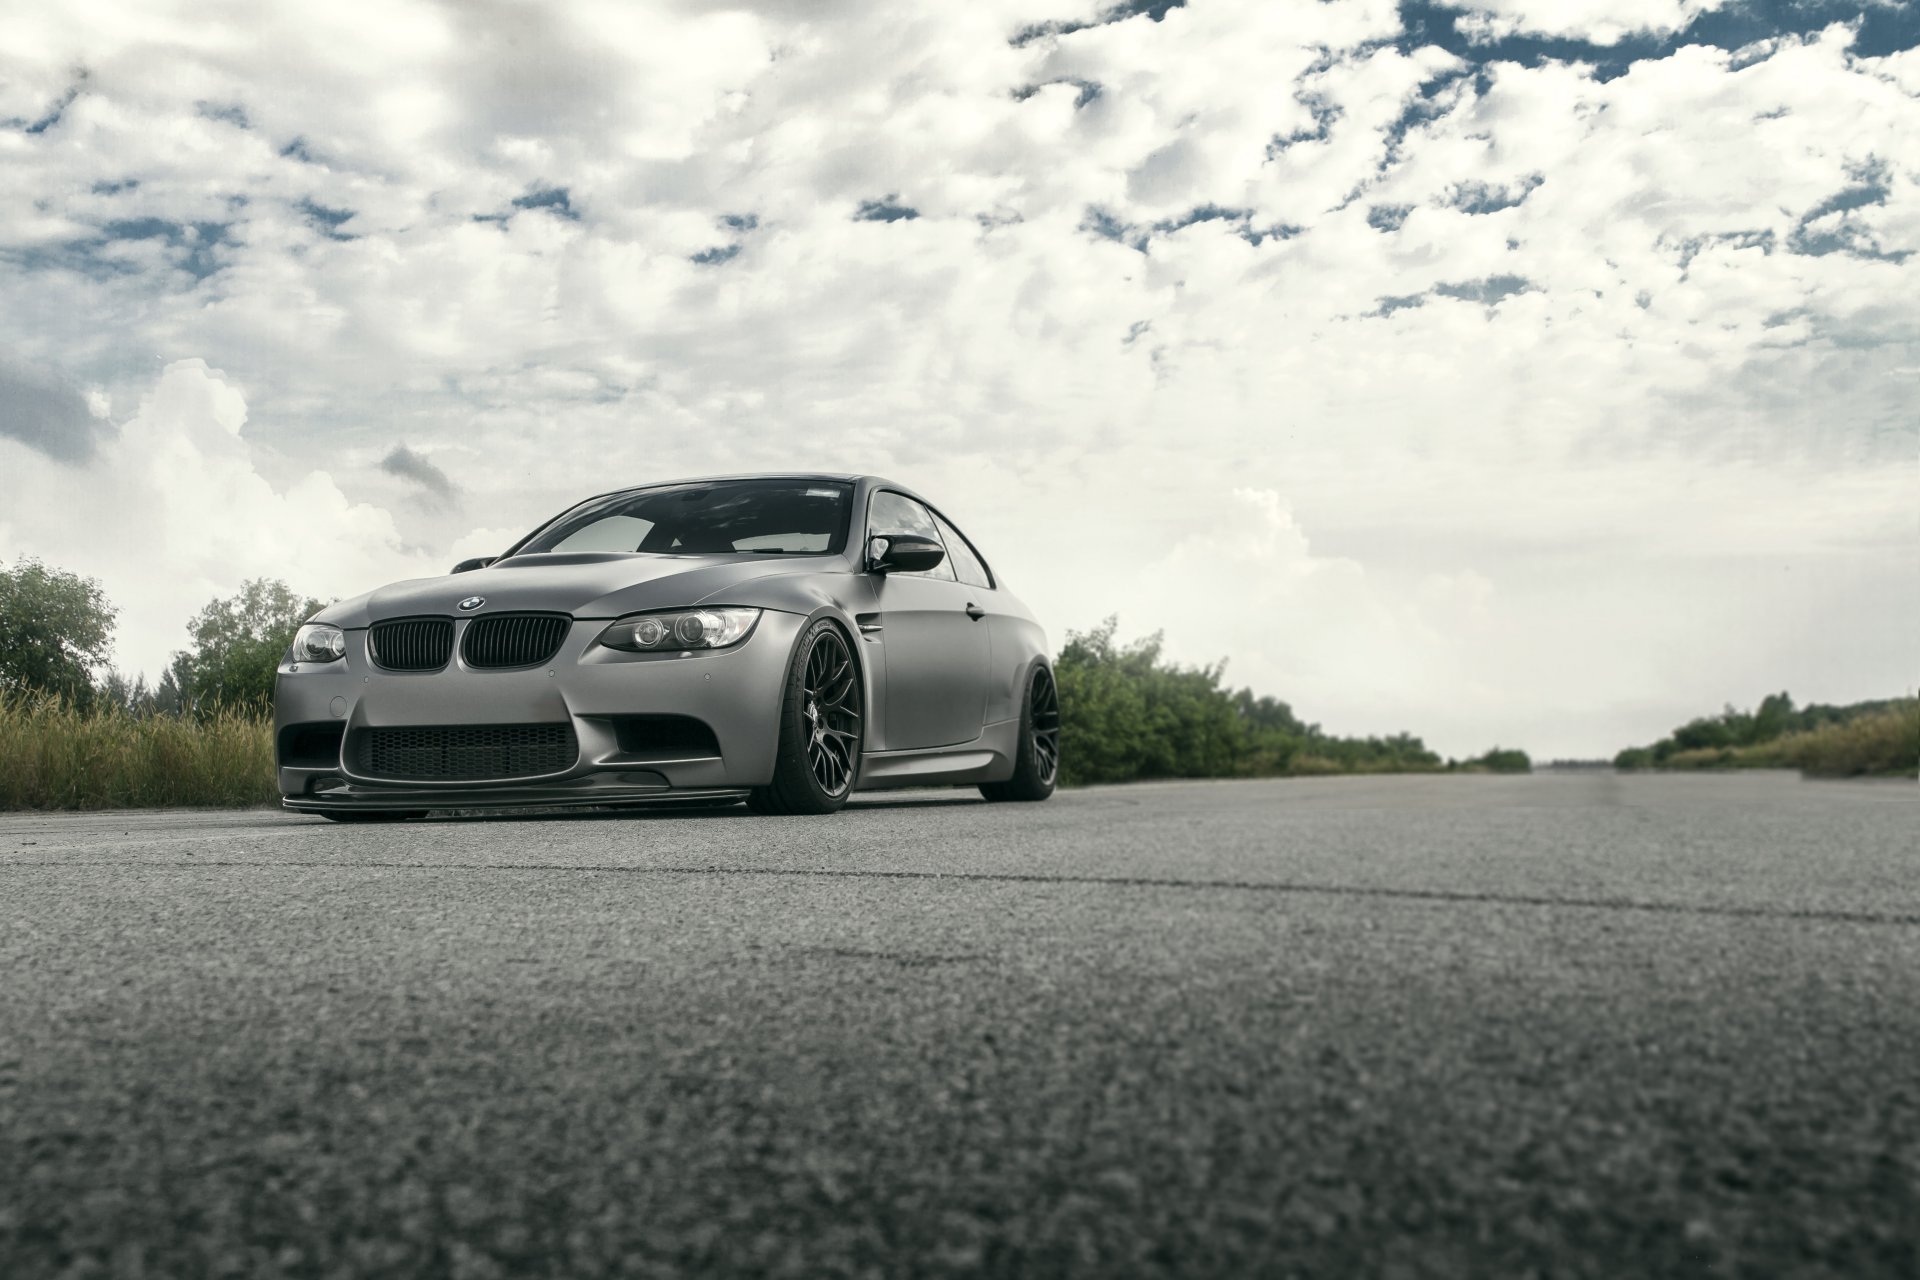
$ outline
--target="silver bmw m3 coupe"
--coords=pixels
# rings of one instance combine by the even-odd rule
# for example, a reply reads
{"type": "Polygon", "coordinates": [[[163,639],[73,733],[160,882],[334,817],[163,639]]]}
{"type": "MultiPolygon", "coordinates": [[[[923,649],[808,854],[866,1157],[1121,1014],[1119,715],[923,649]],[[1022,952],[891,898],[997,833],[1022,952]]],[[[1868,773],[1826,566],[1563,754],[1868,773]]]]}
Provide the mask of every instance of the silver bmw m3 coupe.
{"type": "Polygon", "coordinates": [[[278,776],[286,807],[339,820],[397,820],[435,809],[738,800],[763,813],[822,814],[840,809],[854,789],[974,784],[991,800],[1043,800],[1053,792],[1059,765],[1060,707],[1043,630],[967,539],[933,505],[905,487],[870,475],[767,475],[675,481],[602,494],[561,513],[497,557],[464,562],[446,577],[403,581],[327,607],[299,630],[279,669],[274,706],[278,776]]]}

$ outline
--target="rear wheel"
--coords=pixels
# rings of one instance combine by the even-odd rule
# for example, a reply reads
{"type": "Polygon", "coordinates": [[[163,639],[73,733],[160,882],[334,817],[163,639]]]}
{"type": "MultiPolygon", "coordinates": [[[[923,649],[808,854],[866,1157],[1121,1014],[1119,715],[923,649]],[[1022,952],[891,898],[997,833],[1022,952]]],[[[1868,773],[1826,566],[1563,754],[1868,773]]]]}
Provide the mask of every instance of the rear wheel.
{"type": "Polygon", "coordinates": [[[1021,719],[1019,744],[1013,776],[1007,782],[981,784],[979,789],[989,801],[1038,801],[1047,799],[1055,789],[1059,767],[1061,718],[1057,688],[1050,668],[1043,662],[1035,665],[1028,679],[1021,719]]]}
{"type": "Polygon", "coordinates": [[[858,670],[844,634],[830,621],[822,619],[808,628],[795,652],[784,694],[774,775],[769,785],[751,790],[746,803],[757,813],[818,815],[835,812],[844,805],[857,776],[864,734],[863,703],[858,670]]]}

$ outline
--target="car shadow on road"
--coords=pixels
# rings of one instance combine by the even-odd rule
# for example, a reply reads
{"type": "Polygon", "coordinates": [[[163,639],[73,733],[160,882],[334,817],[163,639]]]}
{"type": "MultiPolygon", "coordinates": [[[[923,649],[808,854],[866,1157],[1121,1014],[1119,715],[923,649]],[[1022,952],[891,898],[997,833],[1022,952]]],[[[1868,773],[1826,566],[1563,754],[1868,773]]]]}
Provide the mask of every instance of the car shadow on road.
{"type": "MultiPolygon", "coordinates": [[[[457,824],[539,820],[548,822],[629,821],[636,819],[761,819],[743,804],[705,804],[690,802],[684,804],[660,803],[622,807],[576,808],[538,808],[495,810],[456,810],[434,811],[429,818],[412,820],[440,824],[457,824]]],[[[852,814],[868,811],[985,805],[984,797],[956,793],[952,798],[921,795],[890,798],[855,797],[841,813],[852,814]]]]}

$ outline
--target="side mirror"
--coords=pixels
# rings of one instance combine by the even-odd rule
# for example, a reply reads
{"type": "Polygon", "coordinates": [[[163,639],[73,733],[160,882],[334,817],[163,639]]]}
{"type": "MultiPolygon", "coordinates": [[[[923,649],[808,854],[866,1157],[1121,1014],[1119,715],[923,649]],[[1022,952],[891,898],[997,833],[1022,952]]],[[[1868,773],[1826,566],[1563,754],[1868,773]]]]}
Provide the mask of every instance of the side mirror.
{"type": "Polygon", "coordinates": [[[456,574],[475,570],[489,566],[497,560],[497,556],[469,558],[456,564],[450,572],[456,574]]]}
{"type": "Polygon", "coordinates": [[[945,549],[937,540],[905,532],[871,536],[868,543],[867,566],[871,571],[882,574],[895,571],[908,572],[923,572],[937,567],[945,558],[945,549]]]}

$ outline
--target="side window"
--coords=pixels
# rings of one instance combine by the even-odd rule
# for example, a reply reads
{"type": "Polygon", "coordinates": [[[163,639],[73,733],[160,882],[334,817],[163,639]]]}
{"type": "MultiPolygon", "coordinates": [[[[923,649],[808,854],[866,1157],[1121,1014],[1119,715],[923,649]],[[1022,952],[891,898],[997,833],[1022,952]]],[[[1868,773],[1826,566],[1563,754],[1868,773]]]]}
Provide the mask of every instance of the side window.
{"type": "Polygon", "coordinates": [[[960,582],[988,589],[993,587],[989,572],[965,538],[942,517],[936,514],[934,517],[946,546],[949,558],[960,582]]]}
{"type": "MultiPolygon", "coordinates": [[[[916,501],[891,491],[881,491],[874,494],[869,507],[867,534],[910,533],[940,541],[941,536],[928,509],[916,501]]],[[[956,577],[950,549],[948,555],[936,568],[925,572],[899,575],[954,581],[956,577]]]]}

